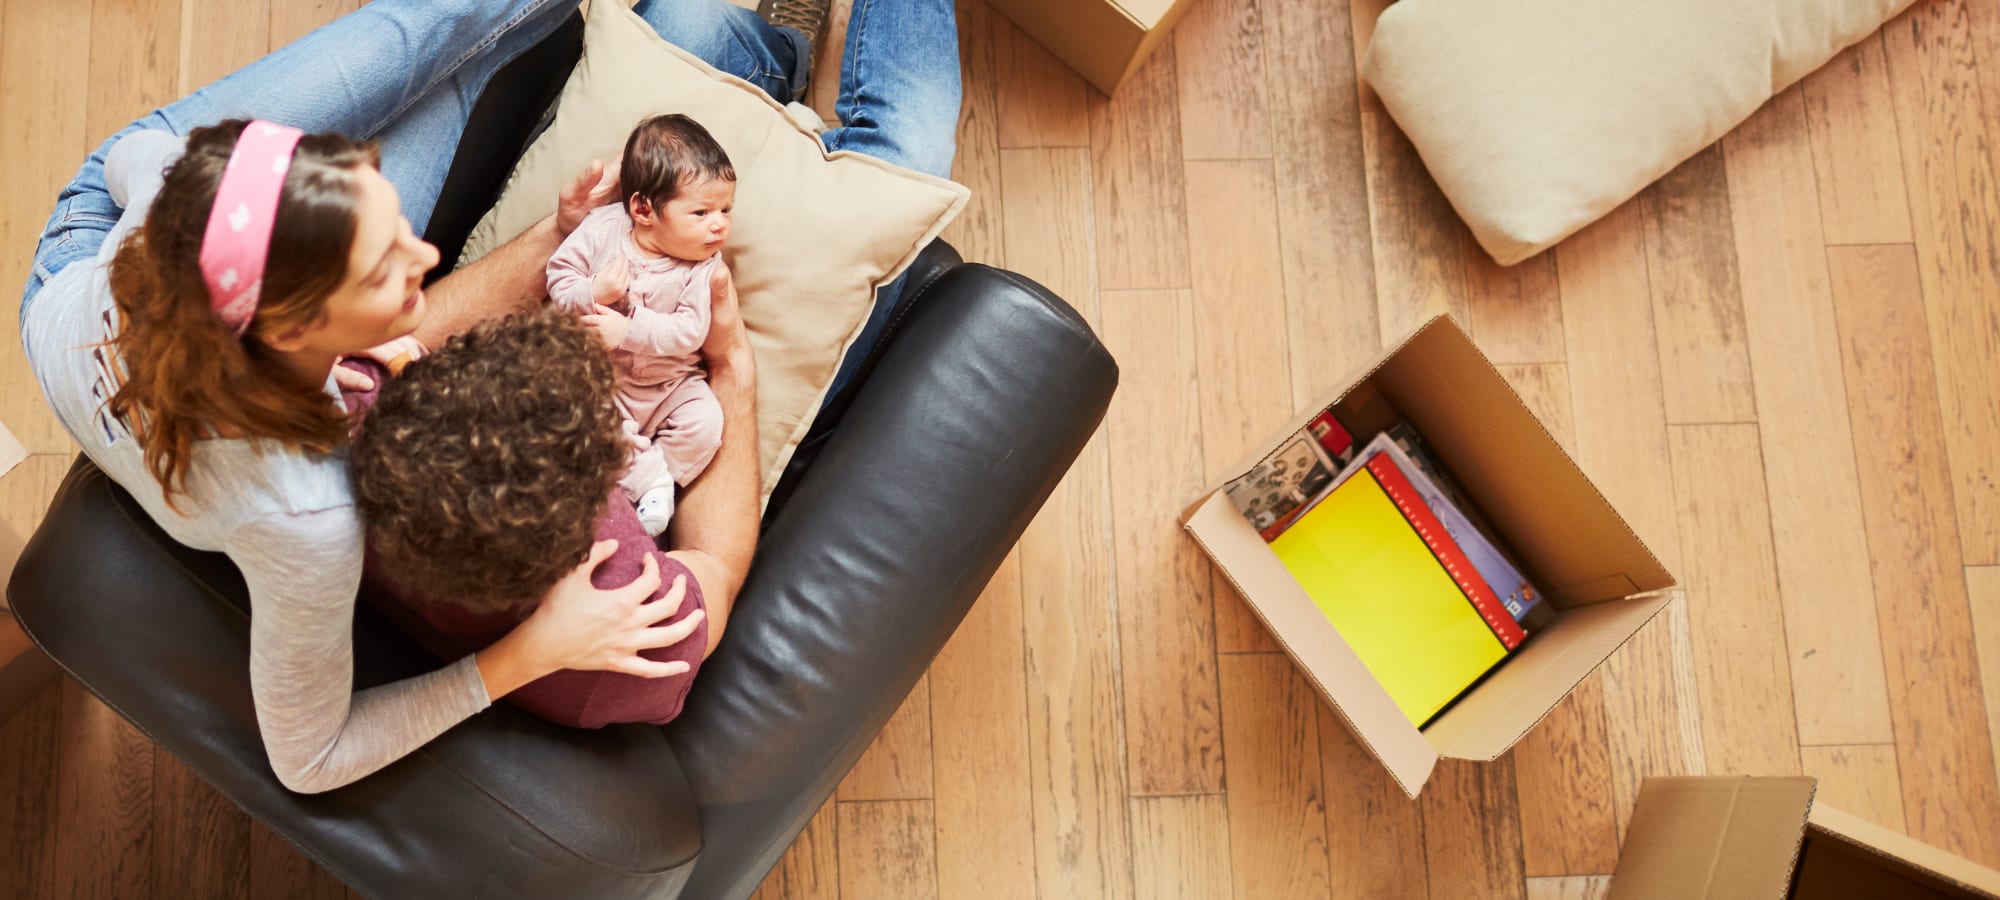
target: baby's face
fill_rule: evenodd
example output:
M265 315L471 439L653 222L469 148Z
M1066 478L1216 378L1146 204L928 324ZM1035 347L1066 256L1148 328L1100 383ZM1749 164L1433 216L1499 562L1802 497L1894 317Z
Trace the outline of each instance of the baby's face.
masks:
M674 198L658 209L649 227L635 222L635 227L643 229L649 243L675 258L699 262L713 256L721 249L731 230L731 217L736 187L735 182L721 179L711 179L683 187Z

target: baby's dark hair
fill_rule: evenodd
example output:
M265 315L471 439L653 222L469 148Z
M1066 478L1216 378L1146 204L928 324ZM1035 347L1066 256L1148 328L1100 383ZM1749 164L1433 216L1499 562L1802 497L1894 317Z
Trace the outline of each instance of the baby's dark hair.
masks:
M688 116L680 114L665 114L646 118L633 130L624 147L620 177L620 199L628 206L635 193L657 207L673 199L682 187L713 179L736 181L737 175L727 154L706 128Z

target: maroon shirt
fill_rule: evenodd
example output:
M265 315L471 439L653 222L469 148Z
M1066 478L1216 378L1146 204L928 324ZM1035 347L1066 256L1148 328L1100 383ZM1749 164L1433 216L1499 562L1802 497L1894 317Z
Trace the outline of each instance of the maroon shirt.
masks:
M687 662L691 669L683 675L649 679L617 672L562 670L525 685L501 699L555 724L596 729L608 724L628 722L663 724L678 716L707 648L709 624L704 616L690 636L675 645L641 652L647 660ZM367 553L362 597L442 661L453 661L490 645L526 618L526 612L482 614L455 605L428 601L395 588L394 573L384 571L373 551ZM695 576L687 567L659 550L640 524L634 507L614 488L596 521L596 540L619 540L619 549L592 574L592 584L601 589L617 588L633 582L643 571L643 561L648 554L656 556L662 584L650 599L662 598L677 576L685 576L685 595L676 613L654 624L676 623L697 609L705 609L705 600ZM360 413L373 404L375 391L343 393L349 409ZM374 363L348 364L381 382L388 372Z

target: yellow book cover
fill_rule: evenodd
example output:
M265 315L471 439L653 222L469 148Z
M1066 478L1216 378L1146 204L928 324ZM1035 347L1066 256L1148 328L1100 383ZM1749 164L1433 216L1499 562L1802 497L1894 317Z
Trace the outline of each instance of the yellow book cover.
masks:
M1505 647L1369 469L1362 467L1270 544L1274 552L1414 725L1422 725L1506 656Z

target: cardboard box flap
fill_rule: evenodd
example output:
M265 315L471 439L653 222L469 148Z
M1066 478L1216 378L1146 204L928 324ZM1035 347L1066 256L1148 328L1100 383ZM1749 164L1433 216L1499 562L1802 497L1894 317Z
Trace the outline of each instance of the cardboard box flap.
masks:
M1413 798L1430 776L1438 755L1403 714L1383 688L1263 540L1222 493L1213 491L1187 518L1186 527L1319 692L1348 725L1364 748L1386 766L1404 792Z
M1808 829L1815 839L1832 839L1877 862L1941 891L1968 897L2000 898L2000 873L1996 871L1834 808L1817 805L1809 812Z
M1179 0L1116 0L1116 5L1120 7L1126 15L1142 27L1151 30L1159 27L1168 14L1173 11Z
M1566 613L1530 640L1485 680L1424 729L1425 738L1443 756L1471 760L1492 760L1504 753L1548 714L1575 686L1675 598L1671 593L1595 604Z
M0 424L0 475L4 475L26 460L28 455L24 447L3 424Z
M1672 576L1462 330L1447 316L1428 323L1369 379L1423 435L1433 452L1466 488L1523 565L1558 606L1570 606L1671 588Z
M1449 315L1433 317L1341 383L1334 392L1310 406L1226 472L1211 489L1250 470L1325 409L1339 405L1366 382L1416 425L1435 454L1473 495L1476 503L1547 596L1561 608L1669 589L1675 584L1671 575Z
M1053 54L1067 63L1080 75L1107 94L1119 84L1149 36L1149 24L1136 18L1135 12L1113 2L1077 2L1073 0L1012 0L995 4L995 9ZM1153 0L1138 5L1153 6Z
M1340 386L1330 394L1302 410L1290 421L1227 469L1220 480L1208 487L1210 491L1218 490L1228 481L1248 472L1304 428L1323 411L1345 399L1350 392L1363 383L1406 346L1432 328L1439 326L1447 317L1434 317L1396 343L1389 345L1373 359L1352 371L1338 382Z
M1786 894L1817 781L1809 777L1654 777L1645 780L1634 808L1623 849L1607 896L1612 900L1769 900Z
M1146 61L1178 23L1184 14L1193 4L1190 0L1132 0L1124 5L1123 12L1146 31L1118 77L1118 82L1110 87L1098 85L1107 95L1131 77Z

